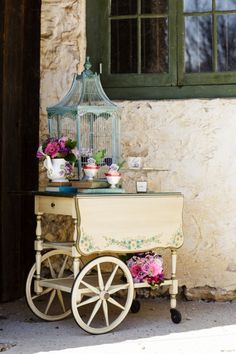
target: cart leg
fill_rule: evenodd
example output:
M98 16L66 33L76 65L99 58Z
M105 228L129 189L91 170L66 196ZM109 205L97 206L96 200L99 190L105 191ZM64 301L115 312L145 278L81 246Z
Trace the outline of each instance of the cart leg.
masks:
M72 250L73 264L73 271L74 277L75 279L78 274L80 270L80 257L81 257L77 250L75 246L72 246Z
M75 279L80 270L80 258L81 256L77 250L76 246L73 246L72 249L73 265L73 269L74 277ZM78 222L77 218L73 218L74 227L73 238L74 243L75 245L78 238L78 230L77 226Z
M180 312L176 309L176 296L178 293L178 281L176 278L176 268L177 258L177 254L176 250L171 250L171 276L172 284L169 289L170 297L170 308L171 318L173 322L177 324L181 322L182 317Z
M176 250L171 250L171 275L172 285L171 285L169 290L170 296L171 308L176 308L176 296L178 292L178 281L176 278L176 271L177 255Z
M36 239L34 244L34 248L36 252L35 258L36 260L36 270L34 286L35 290L34 288L35 293L40 294L38 293L42 292L42 287L39 286L40 277L41 271L41 262L43 246L42 233L42 229L41 225L42 215L40 212L38 215L37 213L36 237Z

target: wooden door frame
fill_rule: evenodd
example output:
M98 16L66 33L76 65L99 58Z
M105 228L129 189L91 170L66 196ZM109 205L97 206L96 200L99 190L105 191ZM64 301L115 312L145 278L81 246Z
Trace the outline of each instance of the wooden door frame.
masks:
M0 203L1 207L0 218L0 301L8 301L21 297L24 293L25 280L29 267L33 260L33 245L35 224L34 217L33 198L29 191L37 189L38 185L38 164L35 155L38 145L39 123L39 94L40 72L40 18L41 0L1 0L0 5L0 95L0 110L1 114L0 145L1 150L0 159L1 167L0 180L1 194Z

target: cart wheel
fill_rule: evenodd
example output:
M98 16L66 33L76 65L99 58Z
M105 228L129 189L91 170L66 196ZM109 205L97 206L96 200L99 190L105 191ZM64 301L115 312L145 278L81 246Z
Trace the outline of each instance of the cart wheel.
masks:
M51 321L56 321L67 317L71 313L70 306L70 294L62 290L48 287L40 286L40 293L36 293L34 287L35 287L36 273L36 264L34 264L29 272L26 284L26 299L29 306L33 313L38 317L44 320ZM73 259L69 251L63 250L53 250L47 252L42 256L41 267L41 280L59 279L60 278L71 280L71 285L73 282L73 274L72 270L73 266Z
M172 308L171 310L170 308L171 318L173 322L173 323L177 324L181 322L182 318L181 313L176 309Z
M136 300L133 300L132 304L130 309L132 313L138 313L140 311L140 307L141 307L140 301L135 299Z
M121 323L128 313L132 304L134 291L133 280L130 271L123 261L113 256L102 256L95 259L85 265L75 280L72 291L71 302L72 312L76 321L81 328L90 333L95 334L101 334L106 333L112 330Z

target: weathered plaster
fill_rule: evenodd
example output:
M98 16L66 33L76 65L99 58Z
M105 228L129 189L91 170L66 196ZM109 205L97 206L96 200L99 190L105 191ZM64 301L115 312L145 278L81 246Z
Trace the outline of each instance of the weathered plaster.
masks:
M122 102L123 109L122 126L122 150L125 158L135 154L135 149L137 145L137 154L144 157L144 166L157 168L164 171L146 173L149 189L155 191L180 191L185 195L184 222L185 245L179 250L178 267L178 274L181 284L185 284L188 288L207 285L228 290L236 289L235 254L236 241L235 237L236 227L236 197L235 182L236 164L234 156L236 152L236 143L234 136L236 129L236 99L214 99L212 100L180 100L137 102ZM134 180L128 176L126 184L128 188L134 190ZM141 178L140 174L133 173L134 178Z
M43 139L48 133L46 107L54 104L60 100L67 92L71 86L72 80L74 74L82 71L85 58L86 47L85 28L85 0L43 0L41 8L41 62L40 69L41 73L40 96L40 138ZM45 175L40 168L40 184L45 184Z
M204 296L206 289L209 294L216 293L215 298L219 299L219 294L232 294L231 298L235 298L236 280L236 263L235 259L236 237L236 190L235 186L236 164L236 141L235 137L236 125L236 99L194 99L188 100L139 101L133 102L128 101L118 102L123 109L121 126L122 157L127 160L128 156L143 156L144 167L154 168L161 171L124 171L123 186L129 192L135 192L135 180L147 180L149 191L179 191L184 194L185 200L183 223L185 238L184 246L179 250L178 265L178 276L181 285L185 285L187 289L186 294L190 298L198 295L198 299ZM42 138L47 132L46 107L57 102L69 90L74 72L81 72L85 56L85 0L42 0L41 77L41 109L40 134ZM40 172L40 184L45 183L45 172ZM47 228L48 237L54 237ZM68 219L64 224L64 230L68 225ZM191 288L197 289L192 296ZM62 238L64 233L62 228L60 234ZM169 262L167 257L167 270L169 267Z

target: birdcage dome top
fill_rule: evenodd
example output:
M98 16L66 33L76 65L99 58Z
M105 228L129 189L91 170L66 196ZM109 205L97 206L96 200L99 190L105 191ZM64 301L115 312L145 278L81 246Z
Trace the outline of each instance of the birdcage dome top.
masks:
M88 56L84 65L84 71L80 74L75 74L73 80L72 84L70 89L63 99L56 104L47 108L48 115L52 116L56 114L62 115L70 112L70 113L82 115L88 113L98 114L103 113L112 113L118 110L117 105L112 102L107 96L104 91L102 87L100 79L100 75L91 71L91 64Z

